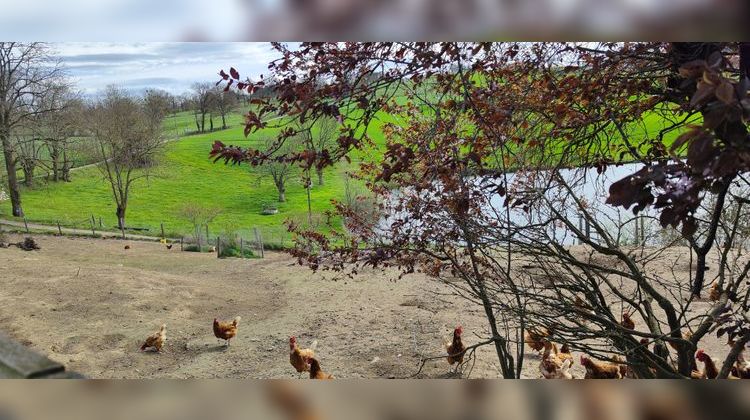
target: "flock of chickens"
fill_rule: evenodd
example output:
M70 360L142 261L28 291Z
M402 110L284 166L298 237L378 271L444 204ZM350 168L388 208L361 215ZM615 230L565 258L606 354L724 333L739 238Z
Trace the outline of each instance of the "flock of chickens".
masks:
M559 347L549 339L551 333L544 327L525 331L525 343L532 349L541 353L539 371L544 379L576 379L571 371L574 362L574 358L567 343ZM635 373L617 354L611 358L615 362L597 361L581 354L579 363L587 370L584 379L609 379L638 378ZM308 372L311 379L334 379L334 375L322 371L319 360L315 357L316 340L309 348L301 349L297 343L296 337L292 336L289 340L290 354L290 363L301 377L302 372ZM462 365L467 348L462 341L463 328L459 326L454 329L452 341L444 343L447 353L446 360L452 367L455 363L457 369ZM720 371L710 356L701 349L695 353L695 360L704 363L704 370L694 370L690 376L695 379L716 379ZM216 338L225 340L226 346L230 346L230 340L236 336L239 322L242 318L237 316L233 321L224 322L214 318L213 331ZM161 325L160 329L145 340L140 349L144 351L150 349L160 352L166 340L166 325ZM744 352L737 357L737 361L730 371L729 379L750 379L750 363L744 357ZM635 322L630 314L626 312L622 314L621 325L627 329L635 330ZM713 284L711 290L711 300L718 292ZM582 301L577 300L576 305L585 306ZM169 250L172 244L166 244ZM643 344L649 344L645 338ZM126 244L125 249L131 249Z
M303 372L309 372L310 379L334 379L333 375L323 372L319 362L315 357L314 352L317 342L313 342L310 348L304 349L300 349L294 336L289 338L290 354L290 363L300 375ZM215 318L213 322L213 333L217 339L225 340L225 346L229 346L232 338L236 336L241 317L237 316L231 321L221 321ZM163 324L158 331L146 338L139 350L144 351L150 350L160 353L166 341L166 325Z
M543 378L548 379L576 379L570 371L575 360L566 343L559 350L556 344L549 340L550 332L543 327L527 331L525 337L525 343L534 350L541 353L539 369ZM623 359L616 355L611 358L615 362L597 361L581 354L580 361L581 365L587 370L584 379L607 379L638 378L637 374L627 365ZM719 375L719 370L712 358L703 350L699 349L695 355L695 360L704 364L704 370L695 369L691 374L692 379L716 379ZM730 379L750 379L750 363L745 358L743 352L739 356L728 377ZM635 323L629 313L623 313L621 323L624 328L635 330ZM648 346L648 339L643 339L642 343Z

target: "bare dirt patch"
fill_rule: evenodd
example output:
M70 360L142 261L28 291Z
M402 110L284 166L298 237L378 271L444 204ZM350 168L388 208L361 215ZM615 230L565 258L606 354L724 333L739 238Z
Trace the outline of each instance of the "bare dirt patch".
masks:
M322 368L341 378L405 377L418 369L419 355L435 355L443 352L442 337L449 338L454 325L463 325L466 345L477 342L487 329L482 309L462 299L447 296L449 288L416 274L399 280L380 272L364 272L354 279L332 279L330 274L315 274L283 253L266 253L266 259L217 259L215 255L183 252L150 242L35 236L42 250L26 252L16 248L0 249L0 328L21 342L80 373L95 378L297 378L288 360L288 337L295 334L303 346L317 339ZM214 317L228 319L241 314L239 333L227 349L213 337L211 324ZM498 378L500 374L493 348L480 348L471 376ZM157 330L162 323L167 324L168 338L163 354L139 352L143 338ZM420 377L445 377L450 370L444 359L427 363ZM539 378L537 355L528 356L523 376ZM719 342L710 347L717 355L726 352ZM23 239L19 236L8 235L11 242ZM582 376L577 360L574 372Z

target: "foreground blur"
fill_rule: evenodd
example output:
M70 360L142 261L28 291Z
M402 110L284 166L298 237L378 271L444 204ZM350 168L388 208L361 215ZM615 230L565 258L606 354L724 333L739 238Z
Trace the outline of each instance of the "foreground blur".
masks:
M747 0L418 0L214 0L210 2L195 0L112 0L105 2L78 0L56 2L30 0L21 2L6 2L0 15L0 40L101 41L250 40L262 41L275 40L466 40L511 38L529 40L566 39L570 40L613 39L736 39L746 37L748 31L743 19L749 9Z
M662 381L619 383L592 382L559 386L554 383L516 384L482 381L421 382L403 381L363 381L355 384L341 381L314 385L310 382L275 381L247 383L243 382L132 382L90 381L80 382L31 381L0 384L0 420L29 420L53 418L64 420L92 419L107 416L108 420L131 419L169 419L234 418L331 420L342 419L478 419L543 420L547 419L620 420L638 419L670 420L735 419L750 418L750 402L745 388L725 382L706 385L680 386Z

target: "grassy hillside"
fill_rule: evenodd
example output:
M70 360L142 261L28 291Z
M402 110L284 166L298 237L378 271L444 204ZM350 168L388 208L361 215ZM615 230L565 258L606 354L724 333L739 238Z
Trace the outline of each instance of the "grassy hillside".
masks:
M257 171L245 165L231 166L213 162L207 157L214 140L245 146L252 144L242 134L241 117L237 114L228 119L229 129L206 134L184 136L168 143L158 169L152 177L140 181L134 186L127 213L128 224L133 227L149 228L151 232L159 232L161 222L168 234L177 235L190 233L191 225L178 217L179 209L186 203L192 202L222 208L222 212L211 225L211 230L216 233L229 226L246 233L254 227L262 227L266 240L284 233L283 221L288 218L306 220L307 210L306 192L301 183L301 176L293 176L287 187L287 202L278 204L276 190L269 178L258 181ZM101 217L106 228L112 228L116 223L111 192L99 169L92 167L72 172L72 183L49 183L32 190L23 190L23 205L29 221L55 223L58 219L63 226L87 228L92 214L97 219ZM345 166L325 171L325 186L314 186L311 193L313 212L319 214L330 208L330 199L343 197ZM168 136L176 131L192 130L192 117L188 112L166 119L165 129ZM268 203L277 206L279 213L274 215L261 215L261 209ZM10 217L10 203L4 201L0 207L0 217Z
M127 214L129 226L149 229L152 234L158 233L162 222L168 235L188 235L192 226L177 215L186 202L221 208L222 212L211 225L212 236L229 226L249 238L253 227L261 228L267 241L280 241L283 236L288 238L283 222L289 218L305 222L307 218L306 192L302 186L300 174L293 176L287 187L287 202L278 204L276 191L270 179L258 180L258 170L245 165L231 166L213 162L207 157L213 141L220 140L231 145L249 146L265 133L253 133L248 140L243 137L242 116L238 111L228 118L229 129L206 134L188 135L195 127L192 113L185 112L166 118L164 125L164 136L169 140L157 171L148 179L139 181L133 188ZM29 221L60 224L70 227L88 228L91 215L102 220L105 228L113 229L116 222L111 192L99 168L91 167L72 172L72 183L47 183L22 193L23 205ZM345 172L354 168L341 162L338 166L325 172L325 186L315 186L312 190L312 211L320 217L330 207L330 200L343 198ZM653 137L667 124L659 115L645 115L641 123L630 128L635 137ZM375 142L376 148L355 153L353 158L379 159L384 140L380 128L384 121L392 117L384 116L372 124L368 132ZM10 217L10 202L0 203L0 217ZM275 205L279 211L276 215L263 215L262 210L267 204ZM668 144L679 133L673 131L664 138ZM220 120L214 120L215 127L220 126Z

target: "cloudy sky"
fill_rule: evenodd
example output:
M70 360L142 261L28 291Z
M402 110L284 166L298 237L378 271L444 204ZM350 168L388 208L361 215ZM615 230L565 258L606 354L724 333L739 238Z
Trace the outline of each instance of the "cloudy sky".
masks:
M219 80L217 73L222 69L228 70L232 66L239 70L242 77L249 76L255 79L262 73L266 73L268 62L277 57L269 43L252 43L167 42L157 43L58 43L53 45L80 90L87 94L93 94L111 84L133 91L140 91L146 88L160 88L176 94L187 92L193 82L208 81L214 82Z

